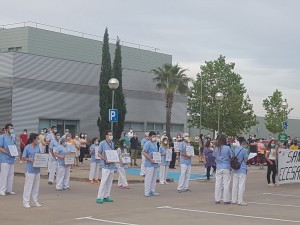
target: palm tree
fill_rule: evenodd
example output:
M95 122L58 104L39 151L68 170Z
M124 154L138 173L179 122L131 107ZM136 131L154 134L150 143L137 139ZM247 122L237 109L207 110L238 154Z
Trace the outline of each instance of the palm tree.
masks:
M173 66L172 64L164 64L163 66L152 70L157 77L155 77L152 81L157 82L156 87L159 90L164 90L165 92L165 97L166 105L165 103L166 111L166 132L168 137L170 137L171 116L171 112L172 108L174 95L175 93L182 94L187 94L188 90L188 82L192 81L192 79L187 77L184 73L188 70L187 69L183 69L177 64ZM182 115L185 116L187 115Z

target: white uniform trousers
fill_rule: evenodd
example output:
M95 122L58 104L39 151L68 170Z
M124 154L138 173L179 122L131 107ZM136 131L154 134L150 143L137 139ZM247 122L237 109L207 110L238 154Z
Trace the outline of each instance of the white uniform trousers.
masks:
M230 200L230 195L229 191L230 187L231 175L230 171L227 169L217 169L216 171L215 194L215 201L218 202L221 200L222 188L223 190L223 201L225 202L229 202Z
M157 168L153 167L146 167L146 171L144 184L144 188L145 194L150 194L151 192L155 192L156 184L157 172Z
M97 162L91 162L90 165L89 179L90 181L95 180L99 180L100 165L100 161L99 163Z
M2 163L1 164L0 182L0 193L2 194L8 192L12 192L13 188L14 172L14 164Z
M159 179L160 177L160 183L165 183L166 181L167 174L168 170L168 166L166 165L160 165L160 174Z
M126 177L126 171L124 167L118 167L118 171L119 175L118 180L118 186L120 186L127 187L128 185L128 183Z
M48 181L53 183L54 181L55 174L57 171L57 161L55 160L50 160L48 163L48 168L49 174Z
M70 183L69 185L70 179L70 167L69 165L67 166L58 165L57 167L56 184L56 189L58 190L67 189L65 188L70 188Z
M30 173L25 173L25 180L23 196L23 204L29 204L30 202L30 197L32 197L33 202L36 203L38 202L38 198L40 183L40 173L36 174Z
M181 164L180 167L180 178L179 178L177 190L181 190L182 191L187 190L189 186L189 182L191 171L191 165Z
M142 160L141 165L140 176L144 176L146 173L145 163L145 159L146 159L144 155L142 153Z
M245 189L246 175L247 174L239 173L233 173L233 178L232 195L232 203L236 203L241 204L243 201L243 197Z
M114 169L112 169L102 168L102 173L100 186L99 187L97 199L103 199L111 196L110 195L110 194L113 181L114 173Z

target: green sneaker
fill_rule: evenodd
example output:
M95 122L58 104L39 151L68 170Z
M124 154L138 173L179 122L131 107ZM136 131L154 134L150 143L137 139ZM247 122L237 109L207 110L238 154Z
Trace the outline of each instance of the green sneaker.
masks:
M113 200L108 197L106 198L104 198L104 202L113 202Z
M104 200L103 202L103 199L98 199L97 198L96 203L101 204L103 204Z

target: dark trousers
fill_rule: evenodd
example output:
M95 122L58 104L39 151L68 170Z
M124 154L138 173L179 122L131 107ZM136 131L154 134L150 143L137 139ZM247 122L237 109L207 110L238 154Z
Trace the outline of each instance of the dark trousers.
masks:
M83 162L83 159L85 154L86 148L85 147L81 147L80 150L79 162Z
M268 160L267 163L268 166L267 171L267 179L269 185L270 183L271 171L272 173L272 183L275 184L275 179L277 171L276 166L275 160L269 160L272 162L272 166L269 162Z
M216 171L216 166L208 166L206 172L207 180L211 179L210 178L210 173L212 167L214 172Z
M176 154L174 151L172 154L172 160L170 161L169 168L175 168L176 158Z

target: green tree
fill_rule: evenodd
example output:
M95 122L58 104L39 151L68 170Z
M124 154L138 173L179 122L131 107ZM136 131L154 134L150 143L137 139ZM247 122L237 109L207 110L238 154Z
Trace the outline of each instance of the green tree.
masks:
M124 129L124 124L126 113L126 105L125 98L123 93L122 84L122 61L121 50L120 41L118 37L116 44L115 55L115 56L113 64L113 77L119 80L119 86L117 90L116 88L115 95L115 101L114 108L119 110L118 111L118 123L114 123L114 127L113 132L114 130L114 137L119 140Z
M249 130L251 126L257 125L256 116L253 110L253 106L250 101L249 96L245 96L246 90L243 83L241 83L242 77L234 71L235 63L226 63L225 57L221 55L217 60L211 61L206 61L205 65L201 66L201 75L197 74L197 79L193 82L193 86L189 92L188 107L188 111L190 115L189 123L193 126L197 126L199 129L200 111L200 107L202 108L201 114L202 126L208 130L215 131L218 129L218 104L215 98L215 94L219 92L223 93L224 97L221 103L220 116L220 132L232 136L234 136L242 132ZM202 87L202 96L201 93L201 85ZM200 104L202 99L202 107Z
M277 89L273 92L273 96L268 96L267 98L263 100L263 106L266 111L265 120L265 125L267 130L269 130L272 134L279 133L283 131L282 124L283 121L287 121L288 117L288 116L293 109L294 108L286 109L284 110L281 105L284 100L283 100L282 96L282 92Z
M188 83L193 80L192 79L187 77L185 73L187 69L182 69L178 64L174 65L170 64L164 64L163 66L152 70L156 76L153 80L153 81L157 83L155 87L159 90L164 90L165 94L166 119L166 132L168 137L170 137L171 115L172 108L173 104L174 95L175 93L182 94L187 94L188 90Z
M100 136L101 140L105 138L105 132L110 129L110 124L108 118L109 109L111 106L111 100L112 96L111 91L108 86L108 82L112 76L111 59L110 53L109 50L109 37L108 30L106 27L103 40L102 55L101 70L99 82L99 99L100 115L98 118L97 124L99 128Z

